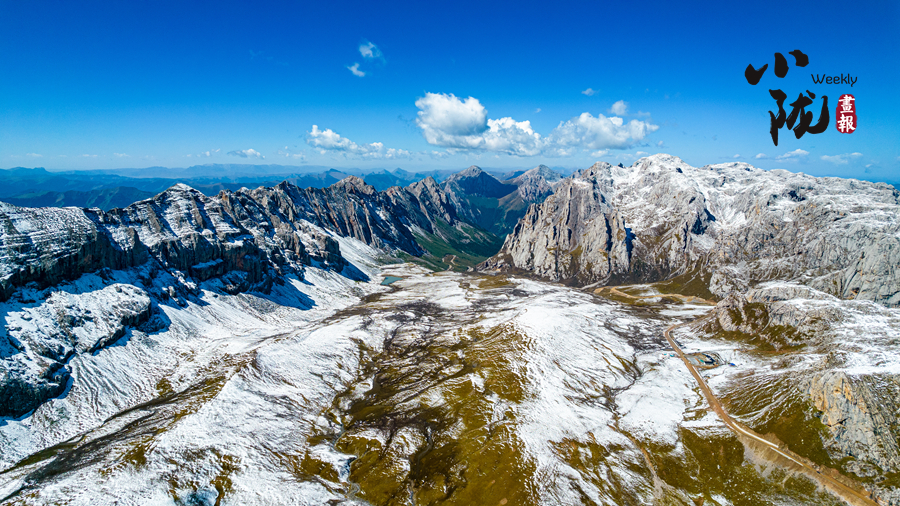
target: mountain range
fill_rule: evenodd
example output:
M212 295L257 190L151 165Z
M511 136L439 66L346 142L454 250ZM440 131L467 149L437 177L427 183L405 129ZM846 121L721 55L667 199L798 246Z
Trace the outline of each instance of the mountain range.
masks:
M252 189L219 181L203 190L178 182L148 197L140 187L103 194L42 172L9 171L4 177L43 177L49 191L87 193L70 197L107 205L28 208L0 195L0 309L6 316L0 346L0 498L21 503L114 503L128 490L134 502L354 504L644 504L835 504L900 504L900 458L896 395L900 390L900 192L888 184L760 170L742 162L693 167L672 155L653 155L626 167L600 163L565 178L546 166L495 176L476 166L439 178L396 171L357 176L333 171L301 175ZM668 341L668 334L701 365L696 378L735 420L717 415ZM67 198L45 194L32 197L63 205ZM751 437L763 438L783 453L774 454ZM102 184L99 173L76 184Z

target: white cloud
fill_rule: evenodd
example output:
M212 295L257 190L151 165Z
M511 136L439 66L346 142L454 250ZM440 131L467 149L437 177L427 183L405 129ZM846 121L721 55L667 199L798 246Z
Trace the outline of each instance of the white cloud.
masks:
M379 48L373 43L368 41L364 41L359 47L360 54L365 58L370 59L383 59L383 55Z
M858 152L853 153L848 153L830 156L826 155L821 156L821 160L839 165L847 164L853 159L860 158L864 155Z
M428 93L415 103L419 110L416 122L428 144L450 148L499 152L517 156L534 156L542 153L551 156L572 156L580 150L624 149L641 140L659 127L648 122L633 120L625 124L622 118L599 115L595 119L591 114L586 113L561 123L546 138L534 131L529 121L517 121L512 118L488 119L486 109L475 97L469 97L464 100L452 94Z
M648 156L649 154L648 152L642 151L638 151L634 154L639 157L644 156Z
M330 129L320 130L317 125L313 125L312 129L307 135L306 142L311 146L318 149L321 155L331 151L364 158L377 159L406 159L411 157L411 153L407 150L392 148L385 148L381 142L360 145L338 134Z
M249 158L253 157L259 159L263 159L266 157L259 152L251 148L244 150L236 150L228 152L227 154L233 156L237 156L243 158Z
M763 153L760 153L754 156L755 159L768 159L768 157L767 155Z
M30 157L39 158L43 157L43 155L35 153L27 153L26 156Z
M741 155L740 154L736 154L731 158L737 159L741 158Z
M220 150L221 149L216 149L214 150L208 150L204 152L202 152L197 156L204 157L210 157L214 154L219 152Z
M662 148L664 144L664 142L662 141L658 141L657 143L657 147Z
M650 133L658 130L658 126L650 123L637 120L632 120L626 124L621 117L606 117L599 113L596 118L586 111L579 116L561 123L553 130L548 138L551 144L562 146L578 146L588 149L624 149L641 140Z
M345 67L348 69L356 76L359 77L363 77L367 74L363 71L359 70L359 63L355 63L351 66Z
M443 159L448 157L451 156L451 153L447 151L438 151L432 150L429 154L432 158L439 159Z
M421 128L426 139L429 143L438 145L453 144L444 139L454 137L476 136L484 132L489 128L487 124L487 111L477 99L473 97L461 100L452 94L446 94L426 93L426 96L418 99L415 104L419 110L416 121L417 125Z
M131 156L123 153L114 153L114 156L121 158L129 157Z
M518 122L508 116L495 120L488 120L489 130L482 135L484 142L482 149L507 153L518 156L533 156L541 153L543 143L540 135L533 130L529 121Z
M584 89L581 93L587 96L593 96L599 93L601 91L597 90L594 90L590 87L585 90Z
M609 152L609 150L599 150L592 153L591 154L592 157L599 157L606 156Z
M619 100L614 103L608 111L608 113L619 116L623 116L627 114L628 103L623 100Z
M535 111L535 113L539 113L541 112L541 108L537 108Z
M443 94L427 93L425 97L418 99L415 104L420 109L416 121L428 143L434 145L453 148L494 151L520 156L532 156L541 153L542 141L541 136L533 130L529 121L516 121L509 117L492 120L487 119L487 111L476 98L470 97L463 100L452 94Z
M83 154L80 156L88 158L96 158L99 156L95 154Z
M798 148L795 150L776 157L776 160L784 160L797 159L809 155L809 152Z

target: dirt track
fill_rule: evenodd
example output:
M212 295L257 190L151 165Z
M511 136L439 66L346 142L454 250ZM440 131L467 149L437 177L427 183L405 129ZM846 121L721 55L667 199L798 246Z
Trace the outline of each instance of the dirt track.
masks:
M854 505L878 506L880 504L874 500L868 492L851 486L831 476L828 472L824 473L813 463L802 457L768 440L731 418L705 382L697 370L690 362L671 336L671 330L686 324L679 324L671 326L665 330L664 334L671 347L675 350L697 382L703 394L714 411L731 431L732 430L745 445L753 449L762 445L763 450L773 452L779 457L789 462L776 462L794 471L802 473L815 481L848 503Z

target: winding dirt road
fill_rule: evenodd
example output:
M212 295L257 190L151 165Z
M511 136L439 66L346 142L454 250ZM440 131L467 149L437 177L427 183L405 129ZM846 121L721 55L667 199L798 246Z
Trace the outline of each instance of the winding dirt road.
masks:
M851 505L879 506L879 503L872 499L871 495L864 490L860 490L842 482L827 474L821 472L814 464L784 448L768 440L731 418L706 383L700 374L687 358L684 353L671 336L671 330L687 324L683 323L670 326L665 330L664 334L671 347L675 350L697 382L708 403L728 428L732 430L746 446L748 441L752 442L751 448L755 445L760 445L794 464L790 468L809 477Z

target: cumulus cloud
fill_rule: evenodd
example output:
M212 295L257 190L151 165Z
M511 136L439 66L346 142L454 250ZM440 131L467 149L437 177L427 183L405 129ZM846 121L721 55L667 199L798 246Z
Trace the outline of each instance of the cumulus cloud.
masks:
M737 159L741 158L741 155L740 154L736 154L731 158Z
M637 120L632 120L627 123L620 117L609 117L599 114L595 117L586 112L567 121L560 123L549 136L550 143L559 146L578 146L588 149L626 149L636 142L643 140L648 134L658 130L658 126L650 123Z
M359 47L360 54L365 58L370 59L383 59L383 55L380 49L373 43L369 41L364 41Z
M130 157L130 155L123 153L114 153L114 157L115 156L119 158L123 158Z
M83 154L80 156L87 158L96 158L99 156L95 154Z
M599 90L595 90L589 87L581 92L583 94L587 96L593 96L599 93Z
M42 154L34 153L28 153L25 155L29 157L38 158L43 157L43 155Z
M657 147L662 148L664 144L664 142L662 141L658 141L657 143Z
M592 157L599 157L606 156L609 152L609 150L599 150L592 153L591 154Z
M617 100L611 107L608 111L608 113L619 116L623 116L627 114L628 103L623 100Z
M478 99L471 97L462 100L451 94L444 94L426 93L425 97L419 99L414 103L419 110L416 121L417 125L422 129L427 141L432 144L444 145L444 137L456 137L477 136L488 129L487 120L487 112Z
M235 156L243 158L252 158L263 159L266 157L259 152L251 148L244 150L237 150L231 151L227 153L228 155Z
M758 159L768 159L768 157L766 154L762 153L759 153L753 158Z
M392 148L386 148L380 141L368 144L358 144L330 129L320 130L317 125L313 125L311 130L307 135L306 140L307 144L319 150L320 154L335 152L348 156L353 156L372 159L405 159L411 157L411 153L407 150Z
M795 150L776 157L776 160L784 160L797 159L809 155L809 152L799 148Z
M347 66L346 68L350 70L355 76L360 77L364 77L367 73L359 69L359 63L355 63L351 66Z
M533 129L529 121L517 121L512 118L488 119L487 111L477 98L471 97L461 99L452 94L429 93L415 102L419 110L416 122L428 144L450 148L498 152L519 156L531 156L542 154L553 156L571 156L582 149L589 150L624 149L643 139L659 127L648 122L633 120L626 124L621 117L594 116L586 113L559 124L547 137L543 137Z
M848 153L830 156L826 155L821 156L821 160L839 165L848 164L851 160L863 157L863 153L855 152L853 153Z
M529 121L516 121L508 116L497 120L487 118L487 111L477 98L469 97L463 100L452 94L443 94L427 93L425 97L418 99L415 104L419 109L416 121L428 143L434 145L452 148L494 151L521 156L531 156L541 153L542 141L541 136L533 130Z

